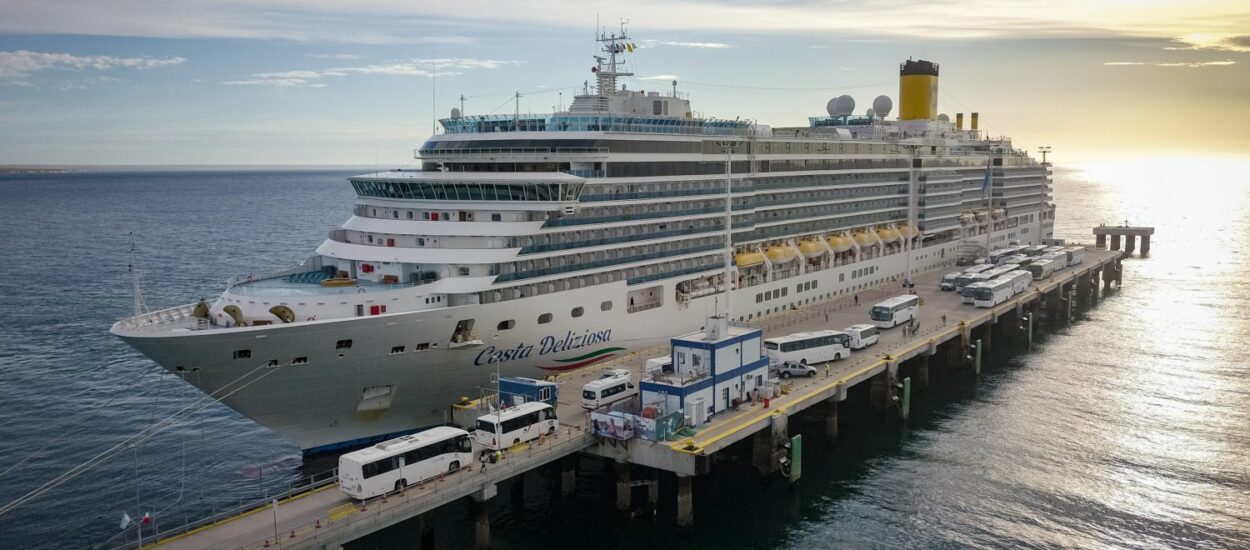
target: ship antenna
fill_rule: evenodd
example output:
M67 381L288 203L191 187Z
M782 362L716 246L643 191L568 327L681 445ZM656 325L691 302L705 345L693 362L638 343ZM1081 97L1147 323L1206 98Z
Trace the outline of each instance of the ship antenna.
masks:
M131 278L133 301L134 315L138 316L147 312L147 308L142 294L140 272L137 262L135 240L132 231L130 234L130 263L128 268Z

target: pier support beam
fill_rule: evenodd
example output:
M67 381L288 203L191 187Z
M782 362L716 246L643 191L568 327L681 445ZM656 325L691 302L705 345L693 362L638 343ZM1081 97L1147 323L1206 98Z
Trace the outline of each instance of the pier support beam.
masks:
M679 474L677 476L677 524L680 529L689 530L693 525L693 498L692 477Z
M616 508L618 512L628 512L631 506L631 499L632 489L630 481L631 465L627 462L619 461L614 463L617 476L616 491Z
M1136 246L1136 236L1131 234L1125 236L1126 243L1125 244L1125 250L1127 254L1131 256L1135 252Z
M565 497L569 497L574 495L576 491L576 469L577 459L573 456L569 456L562 460L561 465L561 495Z
M1106 249L1106 234L1097 234L1096 237L1096 246L1100 249Z
M1120 250L1121 246L1121 235L1111 235L1111 250L1116 251Z
M420 542L420 550L432 550L434 547L434 533L433 526L432 511L427 511L419 516Z
M1141 248L1140 255L1143 258L1148 258L1150 250L1150 245L1151 235L1143 235Z
M650 482L648 485L648 505L653 515L658 506L659 492L659 470L652 468Z
M768 427L755 433L753 437L752 463L763 474L775 473L780 467L780 460L785 454L784 444L788 439L788 417L783 414L775 414L770 417L770 423Z
M919 357L919 360L915 375L915 385L917 389L926 389L929 384L929 374L931 353L926 352Z
M836 397L826 399L826 409L824 419L824 433L827 442L831 444L836 442L838 435L838 426L839 402Z
M470 496L474 503L476 520L475 539L475 547L479 550L484 550L489 548L491 544L489 507L489 500L497 494L497 489L496 485L492 484L483 487L483 488Z

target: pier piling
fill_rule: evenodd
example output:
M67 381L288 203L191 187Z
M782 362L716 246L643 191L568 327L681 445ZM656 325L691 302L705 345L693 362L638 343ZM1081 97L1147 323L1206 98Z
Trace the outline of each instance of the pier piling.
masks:
M826 400L826 409L824 417L824 432L826 440L829 444L835 443L838 436L838 414L839 402L836 396Z
M632 490L630 474L631 464L626 461L616 461L614 464L617 476L616 491L616 508L618 512L628 512L631 506L631 496Z
M472 494L472 498L475 508L476 525L475 532L475 547L479 550L484 550L489 548L491 544L489 505L489 500L494 497L497 492L497 485L491 484Z
M419 548L422 550L432 550L434 547L434 535L432 511L423 513L419 517L420 543Z
M677 474L677 524L680 529L688 530L693 527L693 504L692 477L680 474Z
M576 468L577 460L575 456L570 456L561 461L561 496L568 497L574 495L576 490Z

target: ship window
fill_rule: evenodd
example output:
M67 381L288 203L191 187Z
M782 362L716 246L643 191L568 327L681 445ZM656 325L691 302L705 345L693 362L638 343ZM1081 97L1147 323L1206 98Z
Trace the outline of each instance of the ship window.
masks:
M422 247L426 245L426 242L424 238L418 238L417 241L418 246L422 246Z
M470 274L470 268L468 267L458 267L458 272L460 276L469 276Z
M401 354L405 352L405 346L395 346L391 348L390 354L394 355L395 354Z
M601 311L609 311L613 308L613 303L610 301L605 301L601 303L600 307Z
M405 214L407 214L407 219L411 220L414 219L414 213L411 211L409 211Z
M308 362L308 358L306 357L296 357L292 362L291 364L307 364Z
M571 310L571 316L575 318L580 317L584 314L584 308L579 306Z
M233 352L233 358L237 360L238 359L243 359L251 357L251 349L240 349L242 350L237 350Z
M545 324L551 322L554 316L550 313L542 313L538 318L538 324Z
M374 239L372 235L368 235L367 238L367 239L369 243L373 243L374 241Z
M497 326L497 330L508 330L512 329L515 325L515 320L506 320L500 322Z
M426 211L422 213L423 215L423 219L425 220L429 220L431 216L430 217L430 212Z
M336 342L336 349L351 349L353 340L349 339L344 340L340 340Z
M398 211L393 210L392 213L393 220L394 219L398 219L399 215Z
M376 208L370 210L372 210L372 216L376 217L377 216L377 212Z
M501 221L501 214L499 213L492 213L491 216L491 221L495 221L496 222Z
M414 346L414 352L426 351L430 349L430 343L419 343Z

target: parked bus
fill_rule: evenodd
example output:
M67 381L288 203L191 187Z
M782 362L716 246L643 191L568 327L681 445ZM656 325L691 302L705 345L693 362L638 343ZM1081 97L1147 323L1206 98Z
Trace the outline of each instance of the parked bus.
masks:
M1038 245L1026 246L1021 252L1022 254L1033 257L1039 256L1045 252L1046 245Z
M891 328L899 324L910 321L918 314L919 304L919 297L914 295L901 295L884 301L873 306L869 312L874 325L880 328Z
M353 499L366 500L454 471L473 462L472 441L467 431L452 427L436 427L414 434L408 435L343 455L339 459L339 485L341 490Z
M1066 252L1062 251L1057 252L1049 252L1043 255L1041 258L1051 260L1053 263L1053 271L1056 272L1063 270L1067 267L1067 257Z
M1032 261L1032 257L1022 254L1018 254L1004 258L996 265L1001 267L1002 265L1013 264L1020 266L1025 266Z
M869 324L856 324L841 330L850 336L850 347L854 350L858 350L877 343L879 339L878 329L873 325Z
M1034 280L1043 280L1050 277L1053 273L1054 269L1054 262L1049 259L1040 259L1029 265L1028 270L1032 275Z
M995 266L990 264L976 264L965 269L955 280L956 290L961 289L969 283L974 281L973 277L978 274L995 268Z
M1026 247L1023 246L1015 245L991 251L987 257L988 261L993 264L997 264L999 260L1005 257L1014 255Z
M539 402L527 402L520 405L482 416L478 418L474 438L477 443L489 449L500 450L517 444L534 440L545 434L554 434L557 427L556 410L548 404Z
M1031 273L1026 268L1005 273L998 278L1011 280L1013 285L1012 292L1013 296L1021 293L1027 291L1033 279Z
M632 373L627 369L611 369L599 378L588 383L583 386L582 403L583 408L590 410L596 409L602 406L634 396L639 392L632 381Z
M1067 264L1071 266L1083 263L1086 253L1085 248L1076 247L1066 249L1067 255Z
M1013 283L1011 280L1000 278L983 282L974 286L970 284L972 290L973 304L977 307L993 307L1010 299L1012 295Z
M977 274L971 277L969 284L979 282L986 282L997 278L1002 275L1018 269L1017 264L1005 264ZM974 298L972 293L968 290L967 285L960 290L962 303L969 304L974 303Z
M849 357L851 353L851 337L843 332L831 330L803 332L763 340L765 351L772 364L780 364L790 361L806 364L817 364Z

